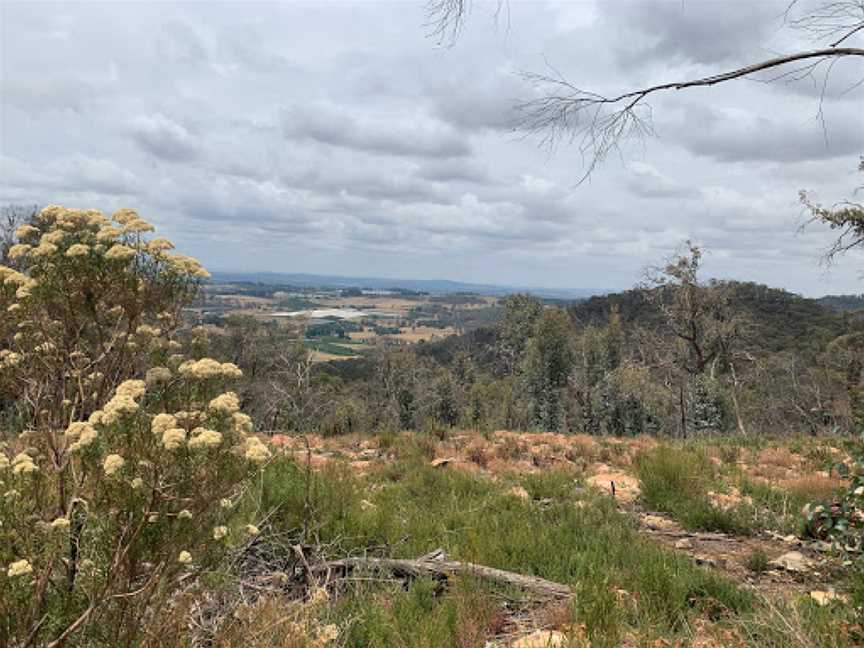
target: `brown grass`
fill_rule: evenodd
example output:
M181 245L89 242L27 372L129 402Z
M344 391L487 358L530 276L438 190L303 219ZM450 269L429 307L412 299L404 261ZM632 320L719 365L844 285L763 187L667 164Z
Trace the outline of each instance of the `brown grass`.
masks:
M469 461L483 468L487 467L489 459L489 445L483 438L474 438L467 446L465 452Z
M839 490L844 487L845 481L819 473L806 475L793 479L782 482L779 485L782 489L797 497L805 498L817 501L828 500Z
M783 447L766 448L757 454L757 463L764 465L764 464L790 469L795 468L799 466L801 459L798 455L794 454L789 448Z

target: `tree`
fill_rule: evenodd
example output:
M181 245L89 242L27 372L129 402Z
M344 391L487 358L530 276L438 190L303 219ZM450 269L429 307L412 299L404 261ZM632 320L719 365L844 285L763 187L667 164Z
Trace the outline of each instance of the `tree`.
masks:
M649 269L645 283L646 297L662 314L666 328L680 343L676 353L676 363L689 374L696 375L710 369L713 376L718 361L727 359L731 345L738 334L740 321L733 316L728 305L728 298L722 284L706 285L700 282L698 275L701 264L702 250L688 241L686 252L673 258L662 268Z
M718 282L703 285L698 278L703 251L688 241L686 252L673 257L664 267L649 270L644 287L646 297L662 315L663 326L675 341L671 361L678 374L680 429L683 435L689 429L719 428L722 421L722 410L712 384L720 371L729 371L734 379L732 396L739 430L743 433L745 429L737 399L738 385L733 356L735 344L740 335L743 324L741 317L733 314L725 284Z
M36 206L14 205L5 205L0 212L0 264L5 265L9 265L8 251L16 242L15 231L22 225L35 221L40 209Z
M535 333L528 344L524 364L524 373L532 398L534 423L543 430L556 431L561 429L563 422L563 391L567 384L574 361L574 355L571 344L571 323L566 311L556 308L544 309L537 323Z
M840 203L827 208L815 201L807 191L800 191L800 197L801 202L811 215L811 221L827 225L832 230L839 231L837 238L825 253L825 261L830 263L838 256L853 249L864 245L864 204L851 200L845 200ZM864 174L864 156L859 163L858 170ZM864 187L859 186L852 194L861 191Z
M505 375L513 375L519 370L529 338L533 335L535 326L543 311L542 303L536 298L528 294L514 294L506 297L503 301L504 312L497 326L498 339L497 346L497 352Z

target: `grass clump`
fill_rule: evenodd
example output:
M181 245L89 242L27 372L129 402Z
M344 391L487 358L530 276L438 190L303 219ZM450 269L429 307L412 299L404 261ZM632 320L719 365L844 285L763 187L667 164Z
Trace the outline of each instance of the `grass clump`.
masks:
M750 571L756 573L761 573L767 571L769 568L769 559L766 553L761 549L755 549L748 554L744 561L744 566Z
M738 509L723 509L713 504L708 497L708 492L715 479L715 467L701 451L659 446L641 453L636 459L636 473L639 480L643 500L648 507L672 515L687 529L738 534L750 533L752 528Z

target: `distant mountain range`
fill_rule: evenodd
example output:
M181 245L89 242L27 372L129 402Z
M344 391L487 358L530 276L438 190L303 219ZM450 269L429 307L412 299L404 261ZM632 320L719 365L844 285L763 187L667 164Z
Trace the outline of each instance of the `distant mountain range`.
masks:
M540 297L559 299L575 299L605 294L611 291L606 289L564 288L547 288L470 283L447 280L423 280L321 275L300 273L254 272L221 272L217 271L212 273L212 282L246 282L266 284L276 284L303 287L334 288L357 288L371 290L398 289L425 292L436 294L471 293L490 296L500 296L520 292L528 292Z

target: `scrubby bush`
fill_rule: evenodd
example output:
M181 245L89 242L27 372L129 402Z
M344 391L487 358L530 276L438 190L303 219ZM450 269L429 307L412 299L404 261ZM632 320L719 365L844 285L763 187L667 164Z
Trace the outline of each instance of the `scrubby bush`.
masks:
M850 444L850 461L838 464L837 469L841 476L848 480L848 485L833 502L824 502L806 506L804 512L807 526L811 533L835 541L839 547L857 556L864 547L864 434ZM864 561L858 559L858 568L864 572Z
M269 450L251 433L251 422L227 384L241 375L236 366L207 358L190 358L179 354L180 345L173 338L181 323L180 312L207 273L196 260L171 252L172 244L164 239L143 237L154 228L129 209L116 212L112 222L101 213L50 206L17 231L18 242L9 250L16 267L0 267L0 402L11 403L22 429L6 433L0 454L0 645L135 645L158 636L177 590L189 577L215 565L233 536L258 532L253 526L232 528L231 509L247 477L269 457Z

